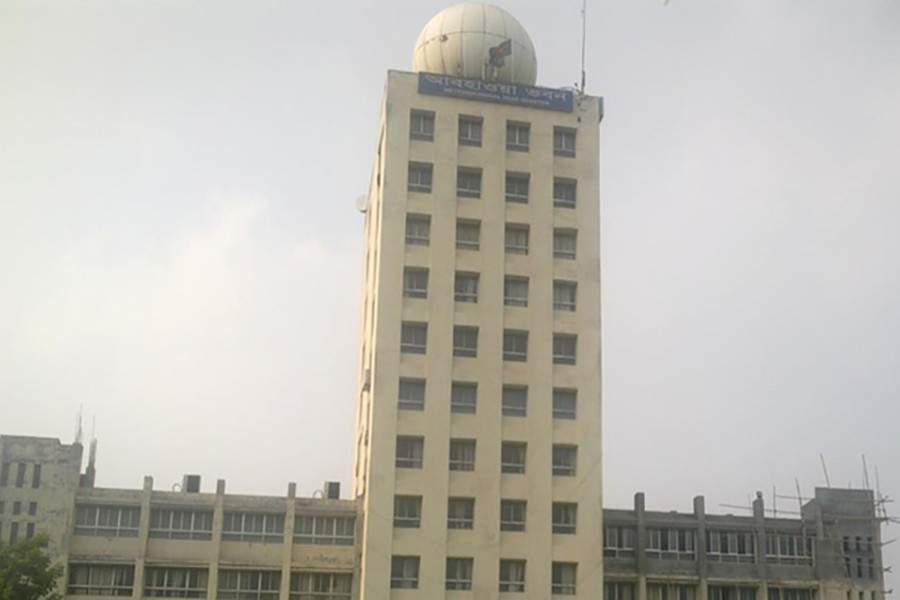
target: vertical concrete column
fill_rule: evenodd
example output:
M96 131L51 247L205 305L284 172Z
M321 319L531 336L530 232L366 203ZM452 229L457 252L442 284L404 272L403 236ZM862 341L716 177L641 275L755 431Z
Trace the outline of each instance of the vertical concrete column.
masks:
M295 500L296 496L296 483L292 482L288 484L288 490L285 505L285 518L283 540L282 573L279 600L289 600L294 528L295 524L296 504Z
M646 581L647 566L646 549L647 541L645 515L645 496L643 492L637 492L634 497L634 508L636 519L635 545L637 578L637 600L647 600Z
M207 596L207 600L216 600L218 589L218 575L224 517L225 480L219 479L216 486L216 496L214 506L213 528L212 533Z
M149 476L144 477L141 499L139 525L137 554L135 562L134 584L133 587L132 598L143 598L144 576L147 548L149 536L149 529L152 493L153 489L153 479Z
M833 553L829 553L826 560L826 555L825 548L831 546L831 541L826 538L821 509L821 506L817 500L812 506L816 530L816 540L814 546L814 570L815 576L819 584L818 598L823 599L827 598L823 576L827 568L825 563L834 561ZM806 518L804 513L800 518Z
M766 561L767 539L765 527L765 510L763 494L758 491L752 505L755 528L755 553L757 576L759 583L759 600L767 600L768 596L768 587L767 583L768 575L768 567Z
M696 496L693 501L694 515L697 521L697 538L696 543L697 563L699 579L698 594L698 600L708 600L708 579L707 544L706 534L705 513L705 500L703 496Z

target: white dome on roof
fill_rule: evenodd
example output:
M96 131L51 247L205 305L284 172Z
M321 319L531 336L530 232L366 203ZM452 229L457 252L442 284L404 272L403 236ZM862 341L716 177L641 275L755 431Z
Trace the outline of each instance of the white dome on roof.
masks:
M503 9L484 3L460 3L452 6L440 12L428 21L417 39L413 59L413 70L417 72L427 72L478 79L492 79L504 82L532 85L536 82L537 62L531 39L517 20Z

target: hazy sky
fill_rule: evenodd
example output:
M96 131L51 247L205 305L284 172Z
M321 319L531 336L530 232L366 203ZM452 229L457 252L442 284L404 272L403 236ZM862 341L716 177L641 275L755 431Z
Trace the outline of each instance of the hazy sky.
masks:
M420 27L447 3L433 0L332 1L0 0L0 432L73 438L79 406L99 439L98 485L137 487L147 473L165 490L187 473L202 473L206 490L224 477L231 492L283 494L290 480L307 496L327 479L350 480L363 227L353 201L367 190L385 70L407 68ZM704 494L710 511L738 513L756 491L795 495L795 477L806 495L825 481L818 454L825 456L832 485L863 485L862 454L886 495L900 495L900 6L898 0L596 0L588 6L588 92L606 97L606 116L601 126L606 506L630 507L634 491L646 491L649 508L688 511L693 495ZM579 79L580 1L499 1L530 31L538 56L540 85L567 86ZM796 510L797 500L777 499L780 510ZM898 543L886 555L900 569ZM884 531L887 540L900 535L895 524Z

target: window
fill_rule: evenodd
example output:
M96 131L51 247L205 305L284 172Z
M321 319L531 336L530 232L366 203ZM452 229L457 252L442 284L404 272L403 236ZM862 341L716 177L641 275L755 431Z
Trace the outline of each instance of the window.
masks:
M695 585L681 584L652 583L647 583L647 600L695 600L696 595L695 591L696 589Z
M19 533L19 522L12 522L10 525L10 534L9 543L11 544L17 541Z
M505 191L505 199L507 202L522 203L527 203L529 196L529 175L520 173L508 173L506 174Z
M529 151L530 125L527 123L509 121L507 124L507 137L506 146L508 150L521 151Z
M479 117L466 116L462 115L459 118L459 128L458 141L460 145L481 146L482 138L483 120Z
M392 556L391 565L391 588L398 589L418 589L419 564L420 560L418 556Z
M555 595L575 595L576 591L577 571L577 563L552 562L552 578L551 593Z
M576 230L568 229L554 229L553 244L554 254L554 258L561 259L572 260L576 259L577 234Z
M21 511L22 505L21 501L14 501L13 503L13 507L12 512L13 516L21 515Z
M172 509L151 509L149 537L154 538L204 540L210 540L212 536L213 510Z
M529 244L529 226L516 224L508 224L505 230L505 252L512 254L520 254L527 255Z
M558 281L554 281L553 292L553 304L554 310L565 311L576 311L576 299L577 283L569 281Z
M9 474L10 470L10 463L4 461L0 466L0 486L4 487L8 485Z
M807 565L813 563L813 538L799 534L780 534L773 532L767 532L766 539L766 561L770 563Z
M290 600L350 600L352 587L352 575L348 573L334 573L296 572L291 574L290 591Z
M739 587L715 585L709 585L708 590L708 600L756 600L756 588L752 587Z
M399 384L399 389L398 408L405 410L424 410L425 394L425 380L417 379L400 379Z
M475 303L478 299L478 290L479 276L477 273L457 272L455 275L455 300L459 302L464 302Z
M35 534L35 523L31 522L30 522L26 524L26 538L29 539L33 538Z
M395 466L398 468L408 468L421 469L423 461L424 438L411 436L398 436L396 443L396 455Z
M572 420L576 419L577 409L577 391L573 389L568 389L554 388L552 401L553 403L553 418L557 419Z
M278 600L280 589L281 571L239 570L220 570L218 578L218 591L217 600Z
M572 365L576 363L576 358L577 336L570 334L563 334L555 333L553 337L553 360L554 364L563 364Z
M465 382L453 382L451 389L451 413L462 413L475 414L477 406L477 384Z
M453 336L453 355L460 357L477 357L478 333L478 328L466 326L455 326Z
M502 415L509 416L523 417L527 415L527 387L523 386L504 386L502 392Z
M18 463L17 467L16 486L18 488L23 488L24 484L26 469L26 463Z
M42 467L43 466L39 463L33 465L32 488L36 489L40 487Z
M500 513L500 531L519 532L525 531L526 511L526 501L522 500L501 500Z
M471 250L478 250L480 246L480 221L463 220L461 219L457 221L456 236L456 244L457 248Z
M755 562L755 539L753 532L723 531L707 530L707 551L709 560L714 561L750 563Z
M111 537L137 537L138 533L140 517L140 507L85 505L77 505L76 509L75 522L75 535L81 535Z
M163 567L148 567L145 572L145 596L154 597L206 598L208 583L208 571L204 569L198 569Z
M28 511L28 515L31 516L36 516L37 512L37 503L35 502L29 502Z
M528 302L528 297L529 281L527 277L523 277L507 276L504 281L504 304L508 306L527 306Z
M280 543L283 539L285 514L275 513L233 512L227 511L224 513L222 539L224 541L236 541L274 543Z
M448 501L448 529L472 529L474 520L474 498L451 497Z
M503 359L509 361L516 361L523 362L527 360L528 340L528 332L522 331L505 330L503 342Z
M459 168L457 175L457 194L459 197L480 198L481 194L481 187L482 173L480 169L466 168Z
M300 544L353 546L355 539L355 516L326 516L296 515L294 537L294 542Z
M412 214L407 215L405 239L407 245L421 245L428 246L430 238L430 216L426 215L417 215Z
M397 495L394 499L394 507L393 526L396 528L419 528L421 519L422 496L409 496Z
M410 162L408 168L408 191L415 192L430 193L432 188L433 165L429 163L424 163Z
M552 506L552 532L555 534L575 534L577 521L577 503L558 502L554 502Z
M634 547L635 532L634 528L621 526L608 525L604 527L604 535L603 539L604 551L604 556L611 557L633 557L635 552Z
M426 298L428 285L429 273L427 269L413 268L404 268L403 291L403 296L413 298Z
M400 348L401 352L408 353L423 354L426 352L427 338L427 324L423 323L403 322L401 329L401 344Z
M473 471L475 467L475 457L476 445L475 440L451 439L449 451L449 470L454 471Z
M680 560L693 560L695 556L694 552L695 544L695 531L687 529L661 528L648 527L647 532L648 540L646 552L648 556L658 558Z
M603 600L635 600L634 584L630 582L604 582Z
M526 561L517 559L501 559L499 571L499 591L504 592L513 592L524 593L525 589L525 575Z
M571 179L554 178L553 194L554 206L565 208L574 208L576 205L576 181Z
M815 600L816 596L816 589L802 588L782 588L771 586L768 586L768 600ZM873 592L872 596L873 600L876 596Z
M134 566L118 565L75 564L69 566L69 577L67 589L67 595L102 596L132 596L134 581Z
M502 442L501 451L501 472L511 474L525 474L527 447L526 443L520 442Z
M473 558L448 557L446 561L446 579L445 588L448 590L471 590L472 586Z
M434 137L435 113L430 111L412 110L410 114L410 139L423 140L431 141Z
M554 444L552 451L552 474L555 476L575 476L577 468L577 446L573 445L558 444Z
M560 156L575 157L575 150L576 130L567 128L558 127L554 127L554 155Z

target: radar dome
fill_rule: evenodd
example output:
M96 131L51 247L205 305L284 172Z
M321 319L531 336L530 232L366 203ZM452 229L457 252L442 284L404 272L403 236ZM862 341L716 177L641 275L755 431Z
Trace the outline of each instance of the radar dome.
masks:
M478 79L490 79L510 83L533 85L536 80L537 62L532 42L526 31L514 17L498 7L481 3L460 3L452 6L438 13L424 27L417 40L413 58L413 70L417 72L427 72Z

